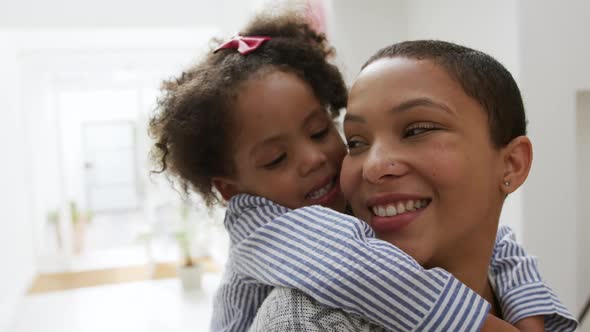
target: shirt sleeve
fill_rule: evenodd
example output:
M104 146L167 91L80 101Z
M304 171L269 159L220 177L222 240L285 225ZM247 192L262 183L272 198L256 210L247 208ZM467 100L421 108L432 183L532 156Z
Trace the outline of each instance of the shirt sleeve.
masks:
M258 283L253 279L243 275L237 275L231 267L231 259L227 262L222 281L214 295L210 331L246 331L250 325L257 311L273 288L272 286ZM262 197L245 194L235 195L229 202L227 211L225 216L224 225L230 237L231 243L230 250L257 229L291 210Z
M386 242L374 238L368 226L358 219L317 205L294 210L279 217L259 228L232 250L230 258L235 271L265 284L298 289L324 305L362 316L390 331L478 331L483 323L490 308L487 302L447 272L438 268L427 270L398 248Z
M544 316L545 326L545 331L575 331L577 323L574 317L560 301L551 289L543 281L538 270L537 257L527 255L524 249L517 242L513 232L508 226L503 226L499 229L493 253L490 268L490 280L499 301L504 319L510 323L514 324L524 318L534 316Z

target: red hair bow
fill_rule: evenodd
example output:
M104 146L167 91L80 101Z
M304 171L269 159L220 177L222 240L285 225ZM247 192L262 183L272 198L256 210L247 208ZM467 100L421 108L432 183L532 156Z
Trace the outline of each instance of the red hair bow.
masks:
M238 52L243 55L247 54L255 50L259 47L266 41L271 39L270 37L248 36L237 36L224 43L214 50L214 53L222 49L237 49Z

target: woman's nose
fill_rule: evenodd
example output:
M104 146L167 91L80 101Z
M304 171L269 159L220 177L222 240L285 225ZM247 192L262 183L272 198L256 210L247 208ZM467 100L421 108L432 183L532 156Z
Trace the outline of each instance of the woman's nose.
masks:
M378 148L370 151L367 158L363 164L362 175L365 180L372 183L378 184L390 179L394 179L402 176L407 173L409 168L400 155L389 149Z

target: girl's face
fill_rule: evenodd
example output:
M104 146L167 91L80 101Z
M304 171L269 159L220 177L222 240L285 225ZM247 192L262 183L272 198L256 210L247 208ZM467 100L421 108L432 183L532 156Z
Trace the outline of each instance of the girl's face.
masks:
M240 88L232 121L237 129L234 138L234 162L235 176L224 180L225 185L217 185L218 189L222 187L226 188L226 197L239 193L247 193L264 197L289 208L296 208L317 204L343 211L346 204L340 189L339 178L342 161L346 153L345 146L335 127L332 119L320 103L309 86L294 74L275 70L245 82Z
M355 215L369 223L380 238L400 247L424 266L445 266L454 257L471 254L462 251L495 234L504 194L501 190L503 167L501 152L492 145L488 127L487 114L477 102L465 94L460 85L447 74L445 70L429 61L422 61L403 58L389 58L376 61L363 70L354 84L350 94L347 113L344 122L344 130L349 149L342 166L341 184L345 197L349 200Z

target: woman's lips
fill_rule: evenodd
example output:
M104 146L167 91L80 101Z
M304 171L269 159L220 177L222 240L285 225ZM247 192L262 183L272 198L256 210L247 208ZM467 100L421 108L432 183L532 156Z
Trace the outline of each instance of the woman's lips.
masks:
M411 211L413 212L408 212L392 217L381 217L373 215L371 221L371 225L373 229L377 232L394 232L400 230L409 224L419 215L421 211Z
M422 196L392 193L393 194L379 195L367 201L368 208L372 215L371 220L371 225L376 232L394 232L400 230L409 224L418 217L421 213L430 203L430 199Z

